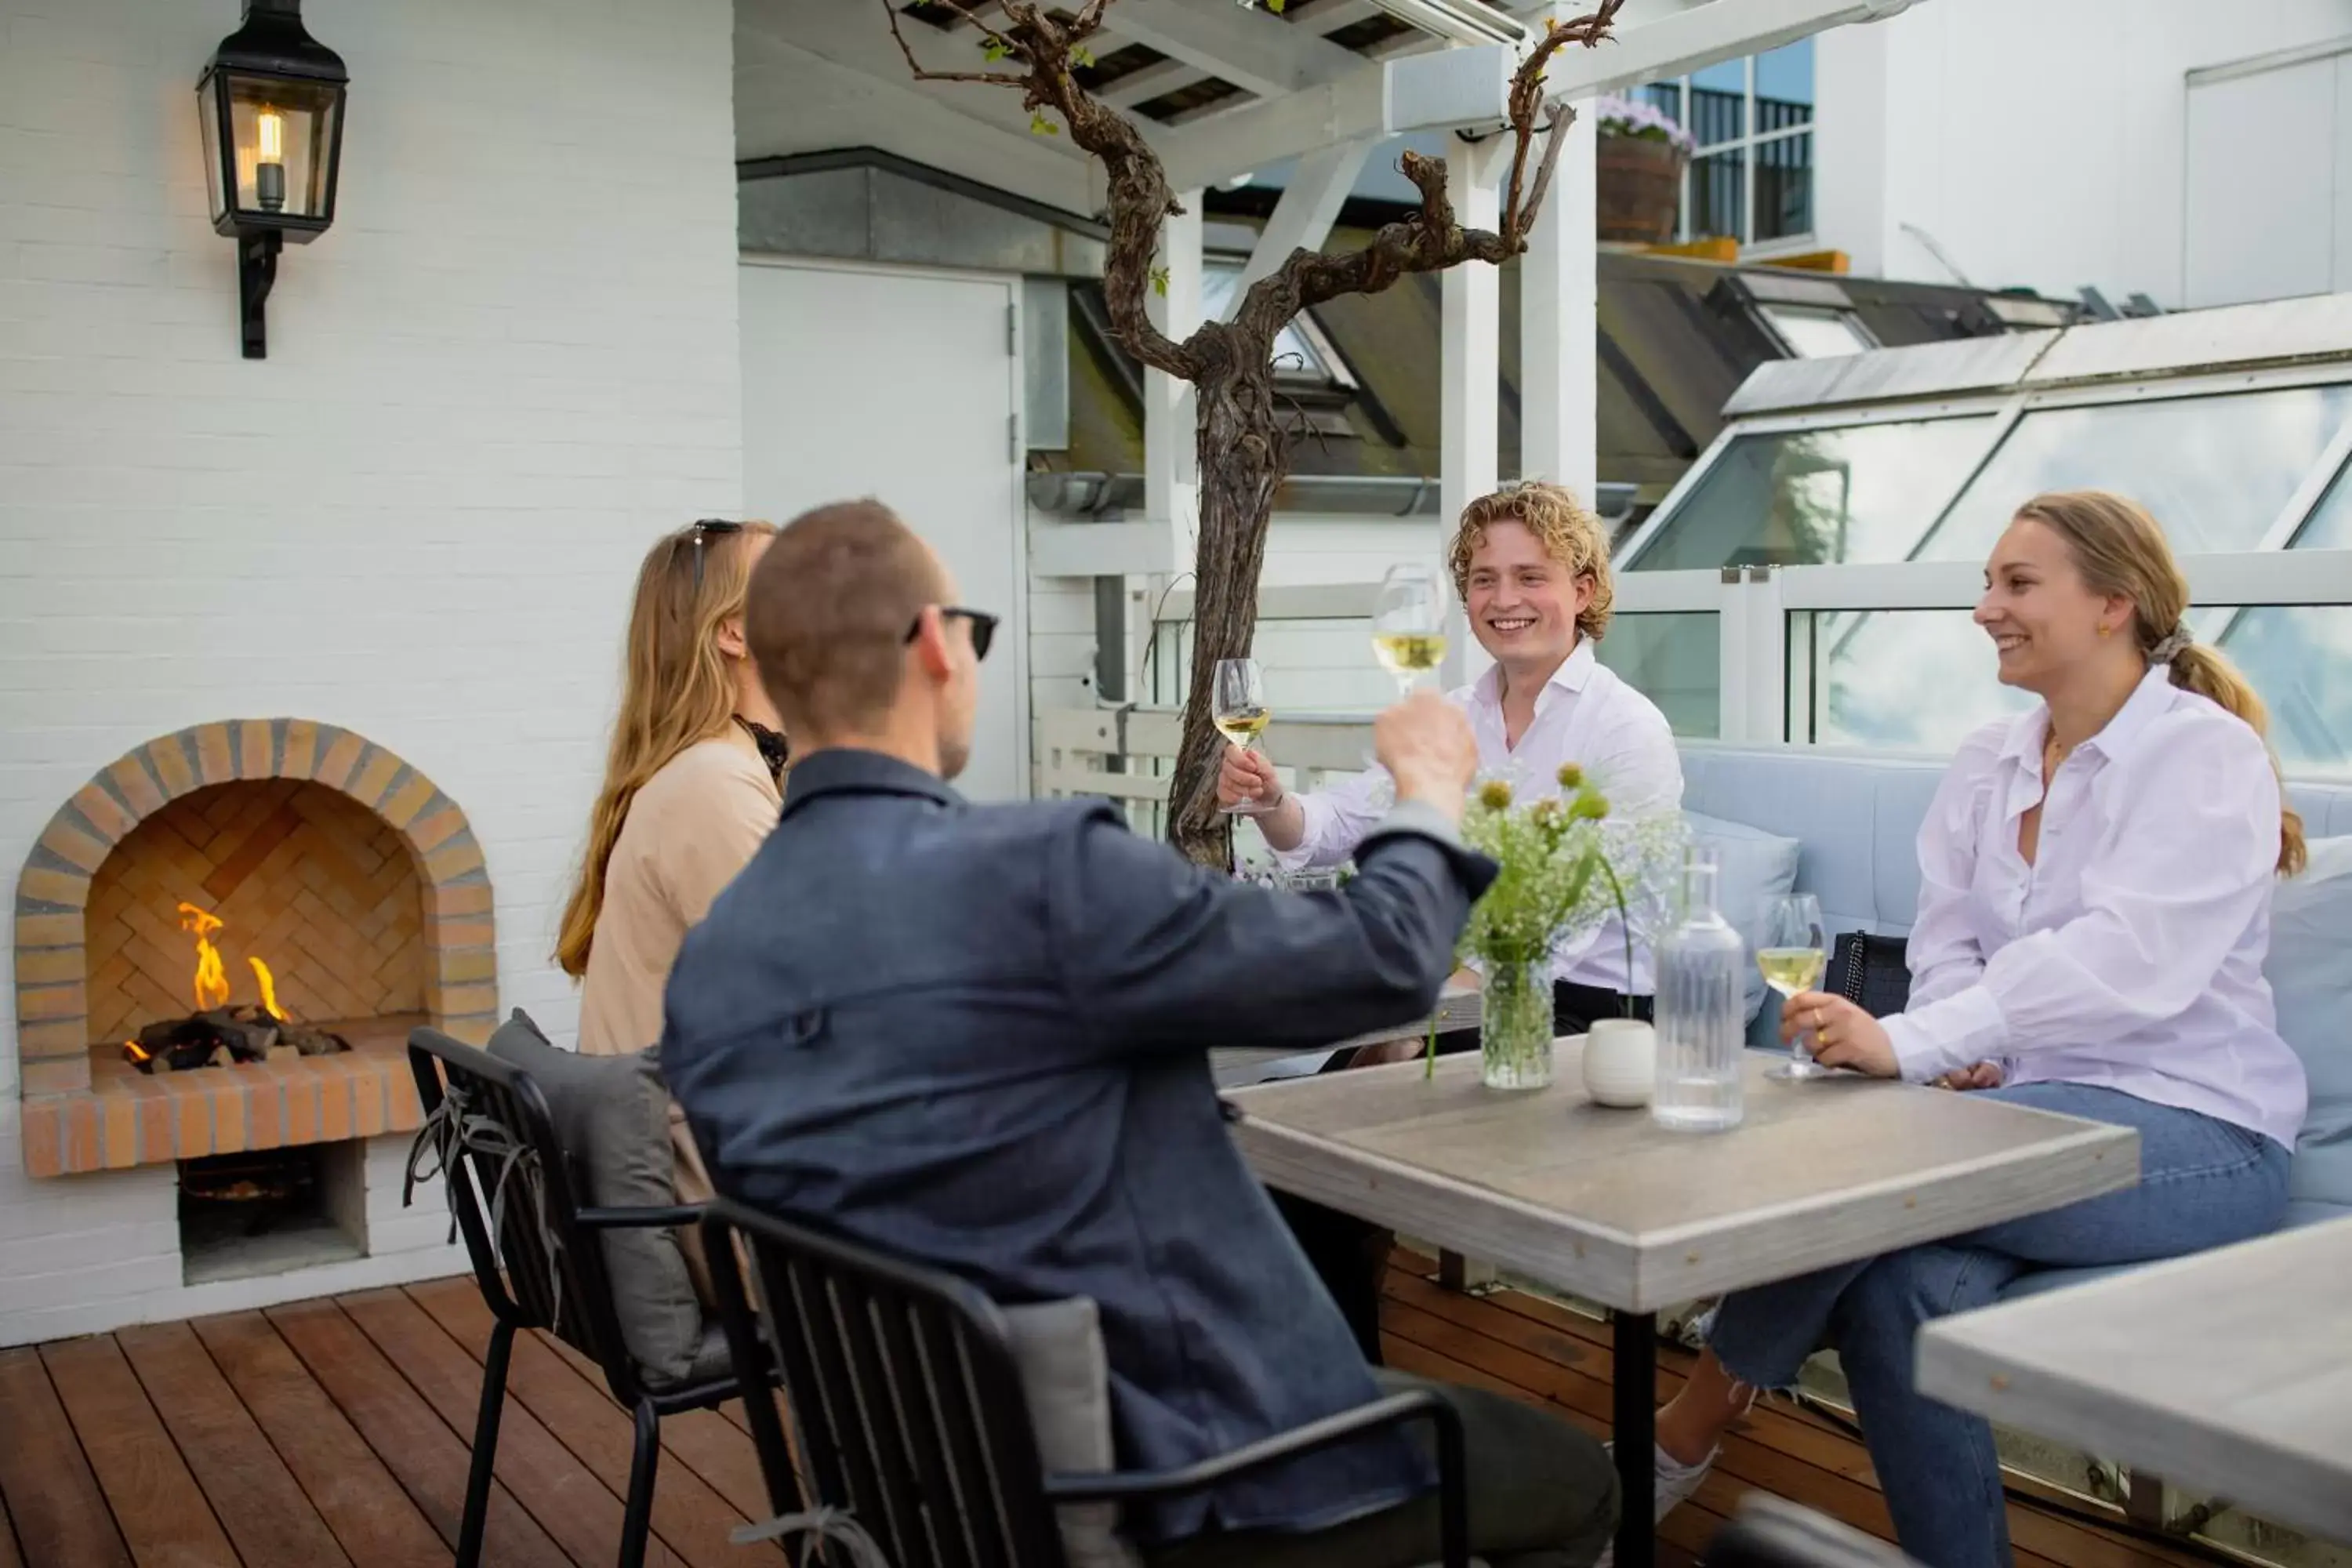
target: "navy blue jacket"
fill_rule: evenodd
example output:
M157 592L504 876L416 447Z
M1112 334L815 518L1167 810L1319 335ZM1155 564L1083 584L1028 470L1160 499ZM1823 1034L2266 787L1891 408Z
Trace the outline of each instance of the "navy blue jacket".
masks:
M1468 910L1494 867L1439 836L1397 826L1365 841L1359 876L1337 893L1276 894L1192 866L1166 846L1135 836L1102 801L972 806L933 775L874 752L833 750L796 762L779 827L686 941L668 985L661 1064L724 1192L961 1274L1005 1304L1088 1295L1100 1304L1120 1465L1158 1469L1195 1461L1376 1397L1373 1381L1340 1315L1227 1134L1205 1053L1212 1045L1318 1045L1421 1017L1433 1005ZM1429 1468L1406 1438L1383 1433L1164 1504L1129 1522L1146 1539L1190 1535L1207 1526L1318 1528L1402 1500L1430 1482Z

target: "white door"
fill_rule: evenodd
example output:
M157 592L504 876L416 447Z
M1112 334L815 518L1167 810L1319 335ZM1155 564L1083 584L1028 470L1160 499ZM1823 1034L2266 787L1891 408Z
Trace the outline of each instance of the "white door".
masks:
M747 514L782 523L816 505L872 495L892 508L938 551L957 580L961 603L1003 617L982 679L972 758L958 786L972 799L1014 799L1029 794L1021 476L1014 431L1019 363L1009 328L1018 280L747 260L740 272Z

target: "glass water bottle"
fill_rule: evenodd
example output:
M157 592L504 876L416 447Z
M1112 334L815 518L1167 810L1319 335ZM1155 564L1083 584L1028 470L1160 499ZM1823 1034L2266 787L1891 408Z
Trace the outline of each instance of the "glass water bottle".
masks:
M1655 1080L1651 1114L1660 1126L1677 1131L1713 1131L1738 1126L1743 1115L1744 1005L1748 960L1742 939L1717 909L1719 866L1713 852L1694 848L1684 867L1682 919L1655 943Z

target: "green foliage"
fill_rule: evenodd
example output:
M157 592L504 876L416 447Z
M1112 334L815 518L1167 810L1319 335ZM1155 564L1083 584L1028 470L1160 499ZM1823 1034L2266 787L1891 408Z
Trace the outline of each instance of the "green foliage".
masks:
M1170 270L1164 266L1152 268L1150 274L1150 279L1155 294L1165 298L1170 285Z
M1044 115L1043 111L1034 111L1029 128L1031 134L1044 136L1058 135L1060 128Z
M984 58L989 63L996 63L1007 58L1011 51L1006 43L1000 37L991 37L983 41L982 47Z
M1461 953L1494 963L1538 962L1573 927L1596 925L1616 907L1613 882L1603 873L1604 845L1597 825L1608 816L1607 801L1571 764L1560 770L1561 795L1517 805L1509 784L1491 779L1475 789L1461 824L1465 842L1493 858L1502 869L1474 909L1460 944Z
M1097 64L1096 58L1091 52L1082 45L1075 45L1070 48L1069 57L1071 64L1076 68L1089 68Z

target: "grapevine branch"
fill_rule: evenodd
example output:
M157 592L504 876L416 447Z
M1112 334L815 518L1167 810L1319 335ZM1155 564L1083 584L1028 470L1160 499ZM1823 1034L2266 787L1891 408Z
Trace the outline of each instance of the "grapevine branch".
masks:
M1516 68L1507 103L1513 157L1496 229L1464 227L1447 196L1445 161L1405 151L1398 167L1421 195L1419 206L1354 249L1330 252L1298 248L1247 290L1232 320L1203 321L1177 342L1150 320L1155 256L1165 218L1181 212L1160 160L1134 125L1093 97L1073 74L1091 62L1086 47L1117 0L1089 0L1073 16L1033 0L921 0L969 24L990 69L937 69L924 65L907 38L895 0L877 0L915 80L987 83L1019 89L1035 132L1052 135L1066 126L1074 144L1098 161L1107 175L1108 229L1102 294L1116 335L1142 363L1193 384L1198 394L1201 504L1193 666L1181 754L1171 795L1172 836L1195 859L1229 859L1230 828L1213 808L1216 739L1209 723L1210 677L1217 658L1245 656L1255 622L1255 586L1276 491L1286 471L1288 439L1272 384L1272 343L1299 311L1346 295L1380 293L1404 277L1477 261L1498 265L1525 251L1551 183L1573 112L1545 99L1546 70L1561 48L1603 42L1624 0L1598 0L1594 11L1569 21L1552 20Z

